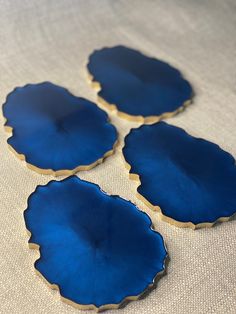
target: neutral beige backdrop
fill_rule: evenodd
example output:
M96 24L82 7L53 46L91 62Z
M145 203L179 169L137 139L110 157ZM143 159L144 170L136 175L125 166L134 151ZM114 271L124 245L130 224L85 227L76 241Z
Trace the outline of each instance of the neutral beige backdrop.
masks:
M217 0L200 1L190 0L179 1L123 0L116 1L96 0L90 1L42 0L0 0L0 102L4 102L7 94L15 87L31 82L51 81L69 88L74 94L96 100L96 94L87 83L84 69L89 53L97 48L119 44L123 44L142 50L148 54L164 59L180 69L193 85L196 94L193 104L184 113L167 121L184 128L194 136L202 137L217 143L236 157L236 2ZM144 299L133 303L118 311L123 314L127 313L173 313L177 314L194 313L236 313L236 220L218 225L211 229L195 231L180 229L159 221L156 213L150 211L135 198L136 184L128 179L128 173L122 162L120 148L115 155L107 159L105 163L88 172L78 173L81 178L97 183L108 193L117 194L136 203L151 216L155 227L164 236L170 257L167 274L159 283L157 289ZM22 213L25 208L28 195L35 189L36 185L47 183L53 177L40 175L31 171L8 150L6 142L7 136L1 126L0 134L0 313L6 314L25 313L78 313L79 311L61 302L58 292L52 292L34 272L33 264L38 255L35 251L30 251L27 246L27 240ZM139 124L129 123L111 115L111 119L120 133L121 144L129 129Z

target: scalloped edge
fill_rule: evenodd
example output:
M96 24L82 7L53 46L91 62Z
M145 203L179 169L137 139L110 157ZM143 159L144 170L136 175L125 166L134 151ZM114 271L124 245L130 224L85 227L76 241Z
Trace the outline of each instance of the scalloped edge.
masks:
M190 98L184 102L183 103L179 108L172 112L166 112L160 115L154 115L145 117L141 115L131 115L126 113L122 111L119 111L117 105L108 103L108 102L103 99L102 97L98 96L98 92L102 90L102 86L100 82L96 81L93 75L89 72L88 67L90 60L88 60L85 66L87 76L87 80L90 85L97 93L97 102L101 107L113 112L119 117L123 119L125 119L131 122L138 122L144 124L152 124L160 121L166 119L173 117L179 113L184 111L189 105L193 103L193 100L194 92L192 89L192 94ZM182 75L182 73L177 69L176 69L180 74L183 79L185 79ZM167 63L167 64L172 67L169 63ZM91 55L92 54L90 54L89 59ZM106 48L108 47L103 47Z
M94 162L90 164L86 165L80 165L73 169L68 169L54 170L50 168L48 169L38 167L32 164L27 161L27 157L25 154L19 153L8 143L8 147L14 154L17 158L23 161L25 161L27 168L36 172L39 174L47 175L51 175L55 177L60 176L68 176L73 175L80 171L85 171L90 170L100 164L103 163L106 158L114 154L116 149L119 144L118 135L119 137L119 135L116 128L111 122L109 117L106 112L103 112L107 115L107 119L106 123L108 123L113 126L116 132L117 136L117 138L113 145L112 149L108 151L100 158ZM10 134L9 138L8 139L14 136L14 128L8 125L6 125L8 121L4 115L3 110L2 111L2 115L5 121L4 124L4 129L6 133ZM6 101L3 103L2 108L6 105L7 99L10 94L14 92L17 87L16 86L6 97ZM75 97L79 97L71 93L69 89L62 87L63 88L69 93ZM29 83L21 87L26 87L29 85L33 85ZM46 82L47 81L39 83L34 83L37 84L41 84ZM100 109L102 109L98 107L96 103L94 103L94 105Z
M44 187L48 186L51 182L59 182L56 180L50 180L47 184L43 185L38 185L35 189L29 196L27 200L27 208L23 212L24 221L27 234L29 237L28 244L28 248L39 251L39 258L36 259L34 263L34 269L37 275L46 283L48 287L54 290L58 291L61 300L65 303L72 306L77 309L82 310L94 310L97 312L101 312L107 310L119 309L122 306L127 302L139 300L144 294L150 291L155 287L157 283L162 277L166 272L166 266L169 255L166 246L163 236L159 232L155 230L151 219L147 213L139 209L135 204L130 201L123 199L127 202L132 204L136 207L138 211L147 216L150 222L149 228L155 233L157 233L161 236L165 250L166 254L163 263L163 270L157 273L150 284L139 294L135 296L128 296L123 299L120 303L114 304L106 304L99 307L93 304L87 304L89 305L81 304L77 303L69 299L62 296L61 294L59 285L50 283L40 272L36 269L35 264L41 258L40 245L34 242L30 242L30 238L32 235L31 231L26 227L26 221L24 216L29 207L29 201L30 197L34 194L39 187ZM98 184L83 180L78 177L77 178L82 181L94 185L103 193L108 196L118 198L122 198L118 195L113 195L109 194L102 190ZM71 176L59 181L60 182L64 181L70 178Z
M190 221L188 222L184 222L176 220L168 216L164 215L162 211L160 206L156 205L154 205L147 200L143 195L138 192L138 187L141 186L140 174L130 172L131 168L131 166L126 160L123 151L125 145L124 143L124 147L122 149L122 158L124 162L125 166L125 167L128 171L129 178L134 181L138 183L138 185L136 191L136 197L140 200L150 209L158 212L160 219L160 220L168 223L176 227L183 228L189 228L193 230L195 230L205 228L209 228L213 227L216 223L226 222L230 220L235 216L236 216L236 211L233 215L226 217L220 217L216 220L213 222L206 222L195 224L194 223ZM219 147L220 148L218 144L212 143L215 145ZM202 138L198 138L194 137L197 139L201 139ZM131 133L129 133L125 136L127 136ZM186 131L185 132L188 134Z

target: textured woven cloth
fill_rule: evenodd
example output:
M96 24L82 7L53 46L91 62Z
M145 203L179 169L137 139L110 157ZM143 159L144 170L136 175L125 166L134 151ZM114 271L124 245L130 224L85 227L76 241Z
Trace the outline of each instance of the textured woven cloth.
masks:
M224 149L236 156L236 2L219 0L205 1L186 0L180 1L123 0L115 1L65 0L43 1L29 0L0 0L0 99L3 104L7 94L16 86L22 86L30 82L39 82L47 80L66 87L75 94L96 101L96 94L86 82L85 66L89 54L93 49L120 44L139 49L148 54L165 60L180 69L188 80L192 83L195 91L194 103L185 112L167 121L182 127L192 135L210 140L217 143ZM108 193L117 194L136 203L151 216L155 228L164 236L170 257L167 270L167 275L160 280L156 289L140 301L132 302L118 313L169 313L181 314L186 313L236 313L236 219L226 223L219 224L213 228L195 231L176 228L158 220L157 214L148 209L135 198L136 182L130 181L121 157L121 149L124 135L128 133L130 128L138 125L121 119L112 114L111 119L119 131L121 144L114 156L107 159L105 163L88 172L82 172L78 174L81 178L97 183ZM24 228L23 211L27 205L27 197L38 184L46 184L53 177L40 175L31 171L9 151L6 143L7 135L1 126L0 134L0 168L1 172L0 181L0 313L8 314L21 313L78 313L79 311L61 301L58 292L50 290L42 280L34 272L33 264L38 256L38 252L29 250L27 244L28 237ZM1 125L5 122L1 116Z

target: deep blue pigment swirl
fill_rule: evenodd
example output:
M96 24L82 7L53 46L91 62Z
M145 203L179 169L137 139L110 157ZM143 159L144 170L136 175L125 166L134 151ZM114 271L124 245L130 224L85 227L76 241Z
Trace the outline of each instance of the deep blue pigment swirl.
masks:
M110 196L101 191L97 185L83 181L74 175L62 181L51 181L45 186L38 186L35 192L28 198L28 207L24 214L27 229L31 232L30 243L34 243L40 246L41 257L35 263L36 268L49 283L58 285L62 296L76 303L85 305L94 304L97 308L108 304L118 304L128 296L136 296L140 294L151 284L158 273L164 270L164 262L167 254L161 235L151 229L151 222L148 216L131 203L117 196Z
M101 89L98 94L102 98L108 103L116 105L118 110L127 114L137 116L141 115L145 117L152 116L158 116L168 112L173 112L182 106L185 102L191 98L192 94L192 89L189 83L182 77L180 72L168 64L155 58L147 57L138 51L122 46L117 46L110 48L104 48L100 50L96 50L90 55L88 65L87 65L89 73L93 76L93 80L100 83Z
M104 154L113 149L113 146L117 138L117 133L114 127L109 123L107 114L93 103L83 98L75 97L64 88L48 82L38 84L30 84L23 87L19 87L9 94L3 108L3 114L7 120L6 125L13 128L13 135L8 139L8 143L12 146L17 153L25 155L26 161L35 166L42 169L51 169L55 171L67 169L72 170L79 166L85 166L93 163L102 158Z
M138 174L140 177L141 184L138 188L138 192L148 200L152 205L159 206L163 214L179 222L192 222L194 225L206 222L212 223L222 217L231 217L236 211L236 168L234 158L215 144L205 140L193 137L180 128L162 122L155 124L141 127L137 129L133 129L130 134L126 137L123 152L126 161L130 164L131 168L130 172Z

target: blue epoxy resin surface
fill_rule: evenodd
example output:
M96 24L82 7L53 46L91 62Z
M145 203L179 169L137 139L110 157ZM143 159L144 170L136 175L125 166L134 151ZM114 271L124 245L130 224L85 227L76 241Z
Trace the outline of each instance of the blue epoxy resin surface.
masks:
M107 152L112 150L117 138L117 133L114 127L109 123L107 114L93 103L83 98L76 97L68 92L65 88L55 85L49 82L37 84L30 84L23 87L19 87L9 94L3 108L3 113L7 121L5 126L13 128L13 135L7 140L11 147L19 154L23 154L27 162L32 165L41 169L50 169L57 171L66 169L72 170L80 166L88 166L104 156Z
M150 285L157 274L164 270L164 262L167 254L161 235L151 229L151 222L149 217L144 213L138 210L135 205L117 196L110 196L101 191L97 185L83 181L74 175L62 181L52 181L44 186L38 186L35 192L28 198L28 207L24 214L27 229L31 232L30 243L34 243L40 246L41 257L35 262L35 267L49 283L58 285L62 296L76 303L86 305L93 304L98 308L107 304L118 304L128 296L136 296L140 294Z
M169 113L174 112L180 108L183 104L191 98L192 94L192 89L190 85L181 75L179 71L168 64L155 58L148 57L138 51L122 46L118 46L110 48L104 48L100 50L96 50L90 55L87 67L94 80L100 83L101 89L98 94L102 98L108 103L116 105L119 111L130 115L147 117L150 116L159 116L165 113Z
M236 211L236 168L234 158L215 144L205 140L192 137L183 130L177 127L161 122L148 126L143 126L137 129L133 129L130 134L126 137L123 152L126 161L131 167L130 172L140 175L141 184L138 188L138 193L153 205L160 206L163 215L173 219L178 222L191 222L195 225L207 222L212 223L221 217L231 217Z

